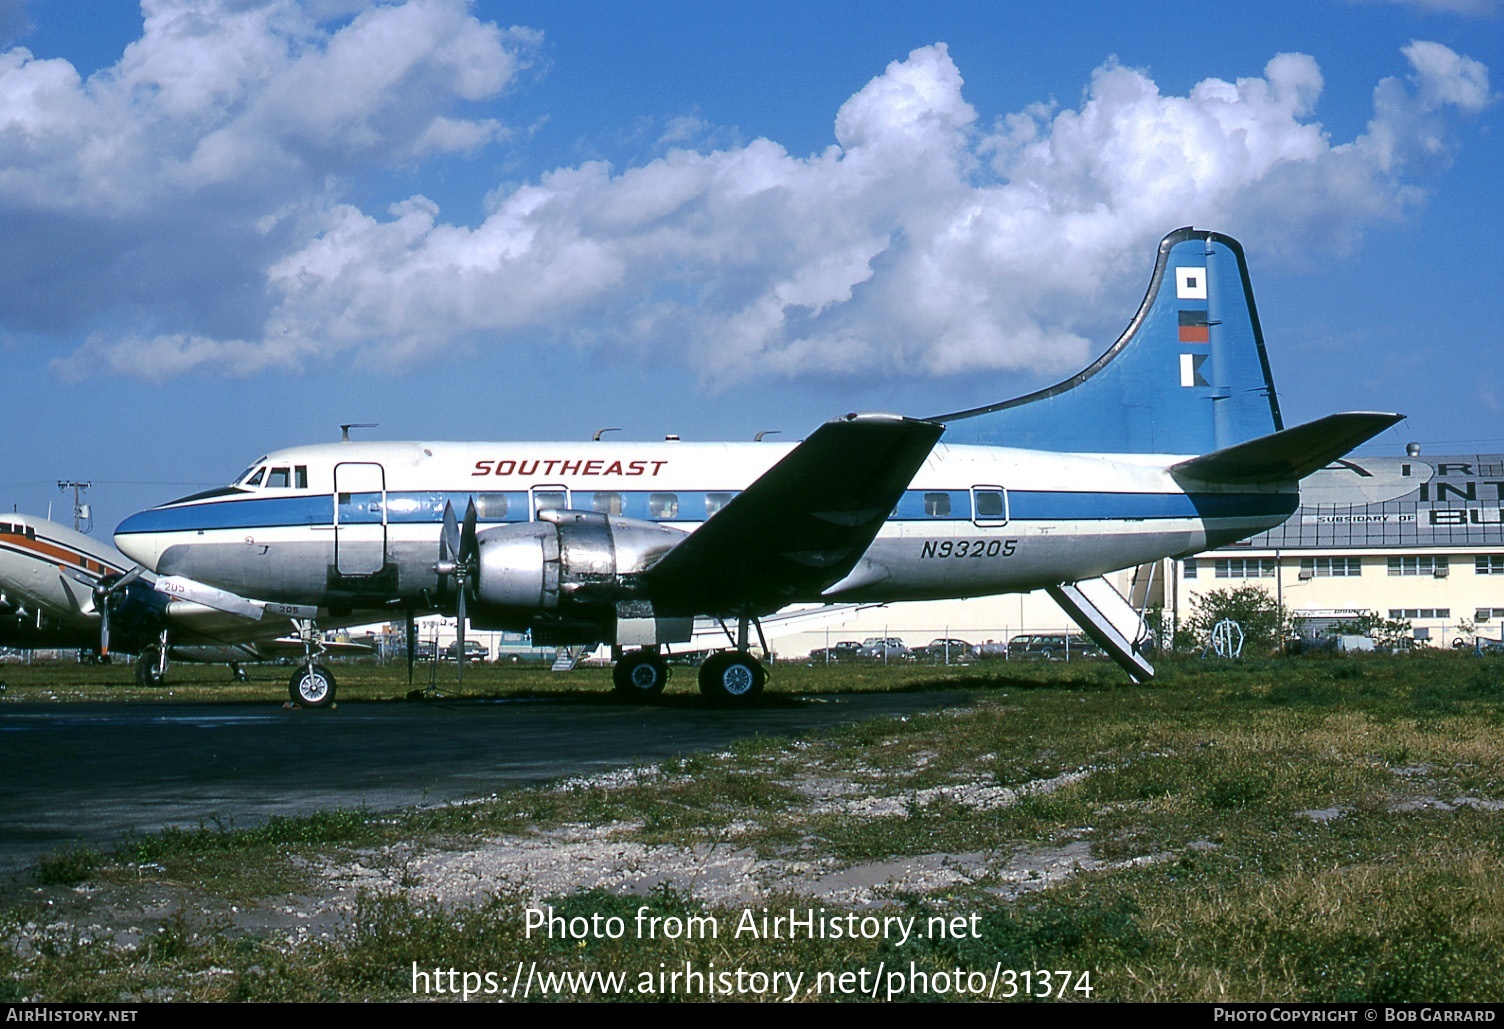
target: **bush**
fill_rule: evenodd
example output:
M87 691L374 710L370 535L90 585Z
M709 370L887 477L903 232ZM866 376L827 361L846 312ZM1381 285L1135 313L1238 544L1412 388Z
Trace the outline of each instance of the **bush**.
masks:
M1240 586L1211 590L1196 597L1193 602L1195 610L1186 621L1186 626L1195 636L1200 646L1208 646L1213 628L1221 620L1228 619L1238 623L1244 635L1244 655L1264 654L1277 650L1289 634L1286 620L1274 596L1255 584L1245 584Z

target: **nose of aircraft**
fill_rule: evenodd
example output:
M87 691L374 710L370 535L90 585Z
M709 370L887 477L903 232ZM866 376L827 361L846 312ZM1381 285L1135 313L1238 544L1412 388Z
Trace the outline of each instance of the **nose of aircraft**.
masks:
M153 571L157 571L157 565L161 555L161 533L154 531L152 511L144 511L126 518L116 529L114 535L115 546L131 560Z

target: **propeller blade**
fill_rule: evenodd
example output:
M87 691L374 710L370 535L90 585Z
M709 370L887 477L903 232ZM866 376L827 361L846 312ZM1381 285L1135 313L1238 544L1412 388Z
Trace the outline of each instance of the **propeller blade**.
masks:
M100 632L100 645L99 652L102 657L109 655L110 631L110 606L107 596L104 603L100 608L101 625Z
M58 564L59 570L69 577L80 583L93 589L97 589L102 581L101 576L85 571L72 565L64 564Z
M457 686L463 686L463 670L465 662L465 634L467 618L466 611L466 591L463 587L458 591L457 606L457 639L456 643L457 651L456 657L457 665Z
M145 572L145 568L140 565L136 565L128 572L109 586L108 591L113 593L123 589L138 578Z
M478 540L476 527L478 518L476 506L472 495L468 500L462 529L459 540L456 559L458 563L468 566L478 557Z
M417 643L415 622L412 608L407 608L406 613L405 635L408 679L408 686L412 685Z
M440 543L440 561L453 561L457 559L461 544L461 532L451 503L446 500Z

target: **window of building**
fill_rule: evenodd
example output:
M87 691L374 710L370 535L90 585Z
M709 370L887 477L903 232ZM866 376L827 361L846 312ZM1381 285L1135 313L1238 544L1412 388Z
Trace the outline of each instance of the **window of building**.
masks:
M1440 556L1422 555L1418 556L1409 556L1389 557L1387 562L1388 576L1433 576L1438 573L1445 574L1449 566L1447 556Z
M1318 557L1301 559L1301 573L1308 577L1361 577L1361 559L1357 557Z
M1475 560L1475 573L1479 575L1504 575L1504 554L1496 554L1494 555L1476 555Z
M951 513L951 499L949 493L937 492L926 492L924 496L925 515L933 517L949 517Z
M1187 579L1194 579L1198 577L1198 564L1197 559L1188 559L1183 562L1183 576Z
M1389 609L1389 618L1393 620L1438 619L1450 619L1450 608L1419 608L1417 609Z
M1474 620L1478 622L1485 622L1497 618L1504 618L1504 608L1495 607L1493 608L1478 608L1475 612Z
M1276 561L1271 558L1219 558L1214 560L1215 576L1219 578L1273 578L1276 573Z

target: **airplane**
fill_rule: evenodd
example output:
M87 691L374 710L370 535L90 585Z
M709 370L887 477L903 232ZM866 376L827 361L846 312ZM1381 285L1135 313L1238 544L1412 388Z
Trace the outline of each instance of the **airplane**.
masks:
M1044 588L1138 682L1152 677L1142 617L1104 577L1115 570L1222 546L1278 525L1298 507L1298 481L1403 418L1391 413L1351 412L1284 427L1242 246L1228 235L1186 227L1162 239L1146 295L1121 337L1086 369L1053 386L1001 403L925 418L876 413L846 415L821 425L801 442L341 442L288 448L261 456L229 484L137 513L118 525L114 539L125 555L160 574L187 577L236 595L327 609L336 614L446 610L479 628L530 631L536 645L611 644L614 686L624 694L652 698L667 681L664 647L687 640L696 614L734 622L729 644L700 665L700 691L721 703L748 703L761 693L768 674L748 643L761 618L794 603L873 603L980 596Z
M246 679L240 664L303 654L304 640L284 634L277 617L317 616L318 611L251 605L221 596L201 584L168 581L146 574L118 550L75 530L42 518L15 513L0 515L0 646L28 649L61 648L95 652L105 661L112 649L139 656L135 667L138 686L154 686L162 683L170 660L228 664L237 682ZM356 643L330 643L324 646L342 653L370 654L372 648Z

